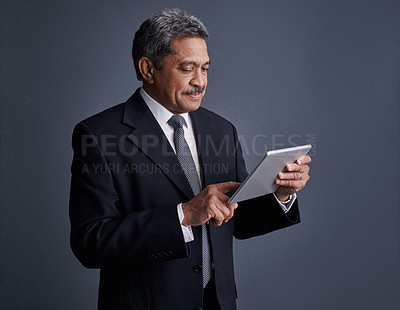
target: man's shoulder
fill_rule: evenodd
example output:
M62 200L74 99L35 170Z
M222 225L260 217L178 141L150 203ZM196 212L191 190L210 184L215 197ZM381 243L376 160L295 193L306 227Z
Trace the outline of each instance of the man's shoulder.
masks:
M133 106L138 102L138 91L136 91L128 100L122 103L117 104L106 109L82 120L77 126L81 126L88 127L94 134L98 134L117 133L120 131L125 132L127 128L123 121L124 116L126 109L127 104ZM136 112L140 112L140 108L139 110Z
M123 113L124 109L124 105L127 103L119 103L93 115L82 120L81 123L85 123L85 124L97 127L100 126L104 125L109 122L113 123L117 120L121 121L121 117Z
M88 131L94 135L109 134L114 134L116 129L116 124L121 124L122 114L123 116L124 107L125 103L122 103L115 105L93 115L82 120L76 125L74 131L80 128L84 130L84 132Z

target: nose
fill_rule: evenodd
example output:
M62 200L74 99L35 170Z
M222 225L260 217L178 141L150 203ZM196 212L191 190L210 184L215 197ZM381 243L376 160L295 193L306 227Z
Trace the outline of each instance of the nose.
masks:
M190 85L200 87L198 88L203 88L206 86L207 82L207 73L204 73L202 69L198 68L200 69L194 71L193 74L192 78L190 81Z

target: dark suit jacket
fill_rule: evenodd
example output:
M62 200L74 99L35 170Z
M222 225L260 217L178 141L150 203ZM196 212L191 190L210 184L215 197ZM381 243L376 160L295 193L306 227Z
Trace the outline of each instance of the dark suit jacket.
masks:
M71 246L74 253L83 265L89 268L101 268L98 309L122 309L183 310L202 308L201 235L200 228L194 228L195 241L188 243L184 242L176 207L178 203L190 200L193 196L190 186L171 147L157 122L138 92L127 101L80 122L74 129L73 138L74 157L73 161L70 200ZM271 194L240 203L233 219L219 227L210 227L217 293L222 309L236 309L236 290L234 276L232 244L233 236L241 239L261 235L297 223L299 219L297 202L286 215ZM189 113L192 118L196 137L204 187L211 184L229 181L243 181L247 175L236 131L233 125L221 117L203 108Z

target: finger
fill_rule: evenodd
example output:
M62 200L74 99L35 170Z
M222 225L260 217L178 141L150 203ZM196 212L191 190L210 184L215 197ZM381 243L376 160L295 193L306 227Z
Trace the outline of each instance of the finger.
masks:
M214 226L221 226L222 225L222 221L217 221L217 220L213 218L213 219L210 220L211 224Z
M230 208L223 203L219 202L215 204L217 205L216 206L223 215L224 216L224 220L228 217L230 216L231 212L231 208Z
M303 172L303 166L301 165L299 165L295 163L290 163L292 164L288 164L285 168L286 168L286 171L291 172Z
M303 178L303 174L299 172L282 172L278 174L278 178L282 180L301 180Z
M308 165L298 165L294 163L292 164L288 164L286 167L286 172L298 172L308 174L308 173L310 169Z
M311 161L311 157L308 155L304 155L306 156L303 156L296 161L297 164L300 165L306 165L310 163Z
M228 209L229 207L230 212L229 216L225 218L225 220L223 221L227 222L232 218L234 214L234 210L235 210L237 206L236 207L233 205L237 204L236 205L238 204L236 203L232 204L229 204Z
M308 180L285 180L277 179L276 182L279 185L284 187L288 187L292 188L297 191L298 191L304 187L307 181Z
M229 201L230 197L221 192L217 190L216 191L212 193L223 203L227 203Z
M225 218L225 216L221 211L216 205L212 205L214 206L211 206L211 210L209 212L212 216L212 221L216 226L220 226L224 220Z
M209 208L210 207L214 208L216 206L222 214L223 216L225 221L227 221L231 218L233 217L234 210L238 207L237 203L230 204L228 201L231 198L218 190L216 185L215 184L213 185L209 185L205 190L206 195L207 195L210 200Z
M220 201L224 204L225 204L225 206L229 208L233 207L233 209L235 209L239 206L238 205L237 203L230 204L229 201L230 197L220 192L216 192L215 194Z
M223 203L217 199L214 202L213 206L216 206L220 212L221 212L224 217L224 221L226 222L233 217L233 215L235 207L237 207L237 203L231 204L227 203Z
M223 222L223 220L219 220L215 218L212 218L210 221L213 226L221 226Z
M217 188L217 190L223 193L226 193L230 191L236 190L241 184L241 183L230 181L229 182L219 183L213 185Z
M222 203L228 208L233 210L237 208L238 206L238 204L236 203L231 204L228 202L230 198L230 197L221 192L220 193L217 189L216 191L212 191L212 195L213 193L218 199L221 203ZM233 214L231 214L231 218L233 215ZM230 212L232 213L232 211Z

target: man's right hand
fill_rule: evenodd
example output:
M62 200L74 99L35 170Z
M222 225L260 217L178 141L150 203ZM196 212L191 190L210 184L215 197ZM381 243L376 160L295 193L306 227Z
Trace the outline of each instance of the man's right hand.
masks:
M210 220L213 225L220 226L224 221L227 222L234 216L234 210L238 207L238 203L228 204L229 197L225 193L235 190L239 187L241 183L233 182L224 182L226 183L221 183L209 185L196 196L189 201L182 204L182 210L184 214L184 218L181 225L188 226L199 226Z

